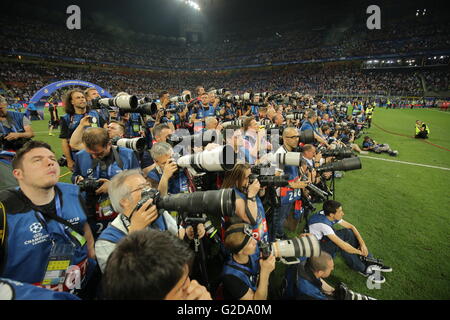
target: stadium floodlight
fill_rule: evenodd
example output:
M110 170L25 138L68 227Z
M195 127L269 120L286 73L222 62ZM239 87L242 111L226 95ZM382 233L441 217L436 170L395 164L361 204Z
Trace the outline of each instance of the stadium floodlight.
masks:
M194 9L198 11L200 11L200 6L195 2L191 0L180 0L182 1L186 4L193 8Z

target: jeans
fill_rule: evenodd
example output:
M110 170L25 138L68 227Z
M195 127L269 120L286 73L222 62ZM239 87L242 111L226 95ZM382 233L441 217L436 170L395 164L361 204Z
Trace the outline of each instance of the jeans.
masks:
M271 229L272 229L270 233L271 239L270 241L274 241L275 238L281 238L285 235L284 228L284 224L287 218L293 207L294 203L291 203L286 205L282 205L278 208L274 208L273 219L273 225Z
M361 260L357 254L350 254L346 252L340 248L330 240L328 238L324 237L321 242L321 249L330 254L334 258L337 252L340 252L347 265L352 269L364 273L366 269L366 264L363 262ZM343 229L335 232L336 236L356 248L360 247L359 243L352 230L348 229ZM373 256L369 253L369 257Z

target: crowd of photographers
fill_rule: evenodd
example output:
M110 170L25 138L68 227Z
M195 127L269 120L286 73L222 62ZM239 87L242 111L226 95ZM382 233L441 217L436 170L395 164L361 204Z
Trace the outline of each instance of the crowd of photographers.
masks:
M361 163L356 154L377 150L378 146L373 140L363 144L363 150L354 142L370 125L374 110L373 101L336 102L294 92L286 95L263 92L237 95L227 90L198 86L192 91L185 90L178 96L172 96L166 91L158 92L158 99L121 92L113 98L102 98L95 88L69 90L64 99L65 115L60 118L60 138L64 156L58 160L48 144L30 139L34 135L23 114L6 110L6 99L1 99L2 162L9 162L18 187L0 191L0 257L0 282L2 298L33 299L233 299L251 300L274 299L371 299L350 290L344 283L334 287L324 282L334 268L333 259L339 252L349 267L378 285L386 281L381 273L393 270L373 257L357 228L344 219L343 205L334 199L334 179L343 177L343 171L361 169ZM288 263L283 286L271 276L277 261ZM61 166L67 166L72 172L72 184L58 182ZM306 223L304 230L298 230L302 220ZM337 223L344 229L334 230Z

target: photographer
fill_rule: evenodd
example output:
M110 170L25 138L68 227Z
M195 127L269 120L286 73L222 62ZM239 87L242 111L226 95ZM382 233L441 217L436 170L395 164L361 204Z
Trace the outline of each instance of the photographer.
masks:
M95 244L99 266L103 271L109 256L121 239L130 233L148 228L156 229L162 231L168 230L171 234L178 235L182 240L186 236L191 240L193 237L193 231L192 227L187 229L187 233L182 227L179 231L174 218L166 211L162 209L158 211L155 205L151 205L153 200L151 198L140 207L138 207L138 203L142 198L142 191L150 186L139 170L128 170L120 173L113 178L110 183L108 188L108 192L112 207L119 214L114 220L101 234ZM204 230L203 225L199 225L199 237L204 235Z
M200 131L204 128L205 124L203 119L209 116L215 116L215 108L210 99L211 99L209 93L204 93L198 98L200 98L199 102L200 106L192 109L189 113L190 122L194 124L194 133ZM215 103L217 101L212 101Z
M17 112L13 111L7 111L8 104L6 99L2 96L0 96L0 149L8 150L13 151L20 149L27 141L34 137L34 133L31 126L31 121L22 113Z
M428 127L423 121L418 120L416 121L415 132L415 138L428 139L428 135L430 132L429 128Z
M110 221L114 219L117 214L112 210L110 202L108 198L108 190L109 180L121 171L134 168L138 168L139 164L133 151L130 149L120 147L112 146L107 130L103 128L89 128L83 132L82 141L86 148L75 155L75 166L72 178L72 182L80 185L82 191L86 191L86 197L88 208L88 218L95 236L97 237Z
M189 278L189 272L193 263L194 255L187 245L172 235L154 230L142 230L130 234L118 244L107 263L103 279L103 298L110 300L211 300L211 296L205 288Z
M335 289L323 280L329 277L334 268L334 262L332 257L326 252L322 251L319 257L311 257L304 261L286 268L285 278L287 285L284 298L288 299L305 300L331 300Z
M269 276L275 268L275 258L272 254L265 260L260 258L260 251L258 247L257 242L252 235L251 227L244 223L232 224L226 231L224 243L226 248L231 252L229 260L225 263L222 274L224 298L231 300L265 300L268 298Z
M144 136L143 125L145 123L143 119L142 118L141 114L137 113L124 113L121 118L122 123L124 124L125 130L125 137L127 138L131 138L140 137Z
M272 149L272 145L267 141L266 134L266 130L260 128L256 120L252 117L246 117L243 123L244 141L244 148L248 154L248 158L246 154L246 160L250 160L254 161L249 163L253 164L256 159L258 159L259 153L260 152L266 153L265 152Z
M284 224L290 213L292 212L297 221L302 217L301 189L306 187L307 183L300 181L299 174L299 166L281 165L277 170L289 176L289 187L281 187L278 192L278 194L281 198L281 206L278 208L274 208L273 227L271 234L273 239L282 239L286 238L284 230ZM277 150L275 154L281 154L295 151L299 144L299 133L297 128L289 127L283 130L283 145ZM295 227L292 227L295 231Z
M339 251L347 264L350 268L357 271L362 275L370 278L373 283L385 283L385 278L378 273L381 272L392 272L392 267L376 265L366 261L360 257L367 257L372 258L363 239L355 226L343 220L344 212L340 202L332 200L328 200L323 203L323 211L315 214L308 219L309 232L315 235L321 243L321 250L328 252L333 258ZM336 231L333 228L335 224L340 224L344 229Z
M71 148L69 144L70 139L73 133L79 125L82 118L89 114L92 118L92 127L103 127L104 125L103 121L97 112L93 110L89 110L85 97L82 91L78 89L73 89L68 92L64 98L65 114L60 120L61 124L61 130L59 138L61 139L63 153L67 160L67 166L72 172L74 169L74 156L79 150Z
M378 154L382 154L380 153L384 152L388 153L391 156L396 156L398 155L398 151L394 150L392 150L388 144L379 144L368 136L365 136L363 141L362 148L365 151L369 151L374 152Z
M253 231L253 235L256 240L268 242L269 237L265 211L263 204L260 198L265 195L265 189L260 187L260 184L257 178L251 184L249 178L251 174L251 168L249 164L245 163L237 163L232 171L226 171L222 187L222 189L233 188L236 193L236 215L243 221L251 225ZM225 222L222 229L227 229L230 220L225 216Z
M189 192L188 179L183 170L179 170L177 165L173 158L173 149L168 143L162 142L154 144L150 152L152 157L155 161L156 167L148 173L147 177L152 188L158 189L162 196L169 194L185 193Z
M19 189L4 190L0 194L0 200L4 205L6 213L6 228L7 232L4 245L0 250L5 255L0 257L0 276L14 280L52 289L56 291L73 291L77 289L86 290L88 281L96 265L95 261L94 240L87 220L83 201L78 186L58 182L60 168L49 145L39 141L30 141L18 150L13 161L13 173L19 184ZM59 265L57 269L52 269L52 265Z
M93 100L101 97L96 88L92 87L85 89L84 92L85 98L88 105L91 105L91 101ZM109 123L110 119L110 117L109 110L105 108L101 108L99 109L95 109L95 110L99 115L101 118L103 123L103 127L105 127L105 125Z
M328 147L329 147L327 141L323 138L319 128L317 124L317 120L318 118L316 112L312 110L310 110L306 115L307 117L303 122L300 128L300 131L313 130L314 132L314 139L321 143Z

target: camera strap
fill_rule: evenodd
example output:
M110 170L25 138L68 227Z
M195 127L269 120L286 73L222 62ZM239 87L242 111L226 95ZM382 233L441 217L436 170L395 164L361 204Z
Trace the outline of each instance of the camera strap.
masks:
M6 221L6 210L4 205L1 201L0 204L0 274L2 273L3 269L4 263L6 263L7 254L6 245L7 234Z
M249 220L251 225L256 225L256 222L251 213L248 207L248 200L246 196L245 203L245 209L246 215Z

